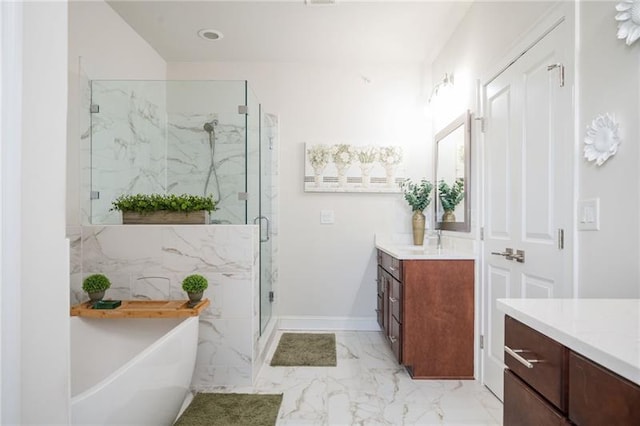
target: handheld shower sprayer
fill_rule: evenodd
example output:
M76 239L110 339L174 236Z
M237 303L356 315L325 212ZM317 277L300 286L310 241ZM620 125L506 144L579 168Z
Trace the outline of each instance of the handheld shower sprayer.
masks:
M206 132L211 133L214 131L214 127L218 125L218 120L216 119L214 119L210 122L206 122L203 127Z

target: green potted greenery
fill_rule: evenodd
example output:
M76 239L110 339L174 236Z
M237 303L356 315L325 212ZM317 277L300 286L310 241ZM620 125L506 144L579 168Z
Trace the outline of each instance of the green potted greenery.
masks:
M455 216L454 212L458 204L463 200L465 195L464 188L464 178L457 178L451 186L442 180L438 183L438 194L444 213L442 219L443 222L455 222Z
M84 279L82 287L84 291L88 293L91 302L101 301L104 296L107 289L110 288L111 284L109 280L105 275L101 274L93 274L88 276Z
M188 276L183 280L182 285L183 290L188 294L190 302L193 304L197 304L202 298L204 290L208 287L208 282L206 278L201 275L197 274L193 274Z
M216 210L216 203L212 195L206 196L201 196L185 194L180 195L170 194L132 194L120 196L113 201L111 211L122 211L124 224L200 224L209 223L209 213Z
M426 221L425 216L422 212L430 203L431 199L431 193L433 188L433 184L425 179L423 179L418 183L413 183L410 179L406 179L401 185L405 200L408 202L411 207L413 212L412 221L413 237L414 245L423 245L424 240L425 226Z

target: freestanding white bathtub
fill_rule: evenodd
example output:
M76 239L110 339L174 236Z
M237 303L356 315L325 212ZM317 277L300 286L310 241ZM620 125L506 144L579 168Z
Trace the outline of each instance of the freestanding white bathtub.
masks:
M187 394L194 369L198 342L198 317L171 319L102 319L71 317L71 424L76 425L172 425Z

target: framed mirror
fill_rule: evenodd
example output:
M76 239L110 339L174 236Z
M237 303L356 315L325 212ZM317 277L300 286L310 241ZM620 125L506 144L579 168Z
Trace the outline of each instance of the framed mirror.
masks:
M435 203L435 216L438 229L465 232L470 232L470 199L469 195L471 186L470 181L470 114L468 110L435 135L435 163L436 168Z

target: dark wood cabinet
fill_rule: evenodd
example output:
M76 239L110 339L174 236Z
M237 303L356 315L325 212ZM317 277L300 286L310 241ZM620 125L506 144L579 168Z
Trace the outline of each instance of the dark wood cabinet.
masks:
M398 361L405 366L413 378L473 379L474 375L473 363L474 315L474 260L399 260L380 250L378 254L378 320Z
M520 425L547 425L574 424L579 426L624 425L640 425L640 387L564 346L556 341L509 316L505 316L505 363L507 367L504 374L504 402L503 421L505 426Z
M640 425L640 387L580 355L571 352L569 362L569 419L577 425L585 426L614 425Z

